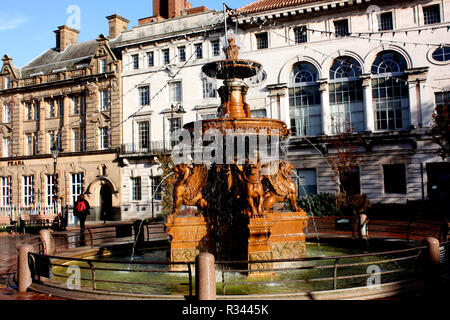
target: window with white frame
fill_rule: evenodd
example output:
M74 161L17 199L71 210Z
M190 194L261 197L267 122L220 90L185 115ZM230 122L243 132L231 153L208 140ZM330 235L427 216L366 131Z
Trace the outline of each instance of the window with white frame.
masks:
M6 177L0 177L1 185L1 204L4 208L5 207L11 206L12 202L11 200L12 190L12 178L9 176Z
M178 47L178 57L180 62L185 62L186 60L186 48L185 46L182 46Z
M27 134L26 135L26 153L28 156L35 155L38 153L38 147L37 134L35 133L29 133Z
M100 111L108 111L110 108L109 104L110 100L110 96L108 88L100 91Z
M57 109L58 115L61 119L62 118L64 113L64 98L61 97L57 99L57 105L58 111Z
M432 58L436 61L441 62L445 62L450 61L450 46L445 46L443 45L433 51L432 54Z
M140 106L149 106L150 104L150 86L146 85L148 86L143 86L139 87L138 92L139 90L139 100Z
M137 178L131 178L131 185L132 201L141 201L142 199L142 191L141 178L139 177Z
M106 73L107 71L107 60L105 59L101 59L100 62L100 73Z
M154 56L154 52L148 52L147 55L147 59L148 67L154 67L155 63Z
M202 120L207 120L216 119L218 118L216 113L209 113L205 114L202 114L200 115Z
M168 102L172 103L175 103L182 102L182 85L181 81L174 81L169 84L170 96L169 95L170 101Z
M201 43L197 44L195 44L195 56L197 60L199 59L203 59L203 44Z
M5 105L3 110L4 114L3 122L6 123L11 123L12 119L12 106L11 104L7 104Z
M52 206L53 204L53 200L55 189L55 177L52 175L47 175L46 178L46 205L48 206Z
M99 146L100 150L108 150L110 147L110 131L109 127L99 128L99 139L100 137Z
M221 52L220 54L220 41L216 40L211 42L212 52L212 56L215 57L220 56Z
M330 105L332 130L333 134L337 134L351 131L360 132L365 130L364 110L362 81L360 80L361 70L361 66L354 58L342 56L336 59L330 69L330 80L329 87Z
M399 53L392 51L384 51L378 55L372 67L372 86L373 106L375 115L375 130L395 130L408 129L410 125L409 91L407 77L404 72L407 67L406 61Z
M258 109L254 110L251 110L251 114L252 118L267 118L267 109Z
M257 49L260 50L260 49L264 49L268 48L268 33L266 32L262 33L260 33L255 35L256 39Z
M309 196L318 194L317 179L317 173L316 169L300 169L298 170L297 171L297 176L300 178L296 180L297 183L298 197L305 197Z
M86 132L85 128L75 128L77 129L73 129L73 152L82 152L86 151Z
M443 92L436 92L435 95L435 102L436 108L444 107L446 104L450 102L450 91L445 91Z
M30 121L34 119L34 115L32 103L30 102L26 102L24 103L25 113L25 119L26 121Z
M424 25L433 24L440 23L441 21L440 5L438 4L434 4L436 5L424 6L423 8Z
M159 177L150 177L150 192L151 190L150 199L153 201L160 201L162 200L162 196L161 183L162 179L159 175Z
M348 19L341 19L343 20L338 20L334 21L334 25L335 35L337 37L345 37L349 35L349 26Z
M291 127L294 135L301 136L312 136L319 135L322 130L321 97L317 81L319 73L313 65L307 62L303 62L296 65L290 75L289 96Z
M139 135L139 148L142 150L149 149L150 145L150 122L148 121L143 121L138 123L138 128L139 132L138 137Z
M3 157L6 158L11 156L11 138L9 137L3 137L2 139Z
M295 43L299 44L300 43L305 43L308 41L307 34L307 30L306 26L300 26L294 28L295 38Z
M183 121L182 117L175 117L172 119L170 118L168 119L170 124L170 134L175 133L182 128L183 125ZM174 138L176 137L171 137L171 141Z
M407 194L407 184L406 169L406 165L402 164L391 164L387 165L383 165L384 185L384 194Z
M393 30L394 26L393 25L393 16L392 12L386 12L378 14L378 31L384 31Z
M49 99L48 102L48 117L51 118L55 118L57 113L56 107L56 103L55 99Z
M162 52L163 64L169 64L170 62L170 50L168 49L163 49Z
M32 176L23 176L23 205L26 207L32 206L34 203L34 176L30 175Z
M39 121L40 117L40 101L33 101L34 116L34 120Z
M77 201L79 197L84 191L84 174L82 173L78 173L74 174L71 174L71 199L72 203L70 204L74 205L76 201Z
M11 81L9 77L5 77L4 80L5 78L5 86L4 88L6 89L10 89L11 85Z
M203 97L204 99L211 98L216 98L217 96L217 85L215 80L207 78L203 78L202 80L203 84Z
M133 68L135 70L139 69L139 55L137 54L135 54L131 56L132 69Z
M49 140L48 149L49 147L48 152L49 154L53 153L51 149L55 146L60 150L61 150L62 145L60 132L58 131L53 130L48 132L48 142Z
M84 95L78 95L72 97L73 107L73 111L72 109L73 115L85 114L86 110L86 99Z

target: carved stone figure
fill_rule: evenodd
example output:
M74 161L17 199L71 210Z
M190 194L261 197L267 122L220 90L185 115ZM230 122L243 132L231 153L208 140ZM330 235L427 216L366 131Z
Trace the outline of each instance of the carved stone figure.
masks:
M235 40L235 38L230 38L228 41L228 47L224 49L226 56L227 59L230 60L237 60L239 55L240 47L237 46Z
M251 218L260 218L264 217L264 210L263 206L264 202L264 191L262 183L261 166L259 161L255 164L248 163L244 166L235 165L239 171L239 179L243 185L243 189L248 206L245 210L245 213Z
M284 202L288 199L293 210L298 211L302 211L297 205L297 189L296 184L292 181L291 177L294 167L291 163L284 161L280 161L269 164L269 165L274 166L278 165L279 170L273 175L270 174L264 177L265 184L269 186L269 191L265 193L264 198L264 210L270 210L278 203Z
M180 213L181 205L192 206L197 206L201 209L206 208L208 203L201 193L207 181L208 171L205 165L201 165L179 164L174 167L174 171L178 176L174 189L174 206L173 217L176 217Z

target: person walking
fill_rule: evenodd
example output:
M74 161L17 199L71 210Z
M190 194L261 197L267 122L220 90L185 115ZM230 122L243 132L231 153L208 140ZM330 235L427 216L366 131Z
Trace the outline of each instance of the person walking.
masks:
M85 241L84 237L85 225L86 219L89 214L90 216L90 207L89 203L85 198L84 194L81 194L75 204L74 209L74 216L77 217L80 223L80 242L84 243Z

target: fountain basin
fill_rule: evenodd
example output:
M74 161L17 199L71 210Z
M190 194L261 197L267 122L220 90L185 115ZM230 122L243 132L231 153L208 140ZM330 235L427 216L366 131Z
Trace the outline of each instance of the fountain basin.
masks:
M284 268L275 268L266 272L261 272L261 277L248 277L248 271L244 273L245 267L230 269L226 262L216 262L216 275L218 299L308 299L312 297L320 299L336 299L369 296L373 294L389 296L402 290L411 290L411 280L416 277L416 258L407 258L420 252L412 243L393 243L380 240L372 241L370 248L361 248L361 243L351 239L330 239L319 244L307 241L307 257L294 260ZM92 256L91 251L83 261L75 260L67 262L53 261L59 265L52 268L53 279L33 284L33 290L48 292L67 298L116 299L183 299L195 289L193 276L195 272L191 268L191 273L171 270L166 257L170 249L161 247L162 243L158 243L155 247L139 251L131 265L129 252L117 250L112 247L102 253L111 251L112 255ZM378 265L383 275L382 287L378 290L367 290L368 265ZM69 290L66 286L67 268L77 266L81 268L81 288L77 290ZM341 266L338 271L333 291L333 275L337 259ZM96 269L95 278L96 288L92 289L92 269ZM396 261L387 261L394 257L393 249L400 250L395 254ZM424 285L416 278L415 285Z
M189 123L184 126L184 129L189 130L192 134L196 133L202 135L210 130L218 130L221 134L226 135L232 133L237 135L241 133L247 136L256 135L277 136L282 138L286 138L290 135L290 131L285 123L278 120L262 118L226 118L222 119L212 119ZM195 132L195 130L201 130L201 132Z
M210 63L205 65L202 70L208 77L213 78L224 80L225 79L243 79L250 78L256 76L260 72L262 68L261 64L254 61L248 60L229 59Z

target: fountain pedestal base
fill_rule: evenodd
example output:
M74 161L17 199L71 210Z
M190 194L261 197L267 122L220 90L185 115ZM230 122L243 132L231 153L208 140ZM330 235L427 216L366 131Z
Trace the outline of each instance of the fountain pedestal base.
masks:
M304 232L308 219L304 211L296 212L280 212L268 211L265 218L254 218L250 219L249 228L248 255L248 261L255 261L278 260L302 258L306 253L306 240ZM264 272L264 270L269 270L278 267L283 267L285 263L273 263L258 262L254 263L249 263L249 270L258 270L258 272L250 273L251 276L266 276L269 272Z
M166 225L167 233L171 236L170 251L170 262L175 263L194 262L198 254L205 252L210 253L212 249L209 229L206 221L203 216L197 216L193 217L169 217ZM187 270L186 266L180 265L173 265L171 270Z

